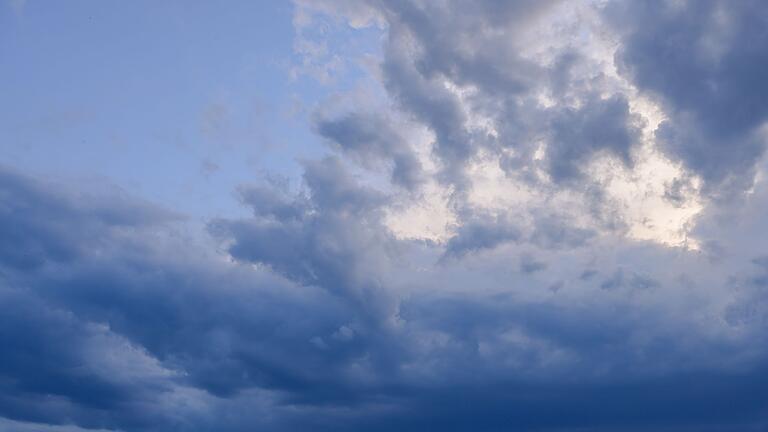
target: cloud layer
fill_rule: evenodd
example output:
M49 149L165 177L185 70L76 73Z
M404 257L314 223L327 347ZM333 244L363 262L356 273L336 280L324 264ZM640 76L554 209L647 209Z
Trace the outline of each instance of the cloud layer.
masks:
M768 7L757 1L560 2L556 1L369 1L296 1L296 32L306 38L314 25L378 31L382 56L357 59L366 72L354 88L337 89L309 115L310 126L327 147L326 157L304 160L300 182L270 177L242 186L236 193L249 216L212 218L201 231L176 212L117 191L88 193L42 181L5 166L0 173L0 430L271 431L501 431L759 431L768 427L768 294L768 254L763 237L768 201L765 157L768 88L759 75L768 61Z

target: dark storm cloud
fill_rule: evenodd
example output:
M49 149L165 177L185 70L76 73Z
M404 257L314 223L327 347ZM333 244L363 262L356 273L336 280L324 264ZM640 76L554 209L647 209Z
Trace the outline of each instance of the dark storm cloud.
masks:
M0 408L4 415L21 419L46 420L56 420L57 412L69 405L73 406L76 415L88 410L116 410L120 404L128 400L136 389L111 381L111 376L102 376L84 366L102 361L99 355L108 354L100 345L89 351L88 345L109 342L108 340L98 340L100 331L80 322L65 311L52 309L46 304L28 293L6 287L0 293L0 322L0 337L3 347L3 354L0 360L0 372L4 397L0 398ZM66 406L56 409L56 397L63 399L59 403Z
M174 216L170 212L159 210L142 202L121 200L119 195L108 199L92 199L87 208L78 208L75 202L88 197L71 194L51 194L43 184L27 179L13 171L0 167L0 195L2 202L0 209L0 235L4 240L0 245L0 258L6 263L21 267L31 268L44 264L47 260L58 261L67 261L75 259L84 252L83 237L96 239L91 247L99 247L99 234L102 230L125 228L172 220ZM77 221L83 231L72 229L71 221Z
M586 426L607 430L702 425L706 423L759 424L766 395L756 383L765 376L761 369L739 368L733 374L702 366L690 373L685 362L741 352L739 347L700 339L676 322L679 316L622 302L604 302L600 296L580 305L519 301L512 295L444 295L429 284L421 294L398 300L380 271L393 264L389 249L405 251L407 247L388 237L379 220L383 196L357 183L336 159L328 159L306 165L307 195L272 185L243 198L254 210L253 219L217 221L213 226L231 245L232 258L269 266L301 287L263 271L223 264L194 245L165 238L167 219L139 215L163 213L124 200L112 212L96 212L90 199L66 201L57 190L17 175L3 175L2 190L25 210L5 211L3 220L12 226L25 226L34 244L56 244L76 236L79 249L62 260L51 247L40 247L34 268L12 256L0 260L4 276L0 339L9 353L0 359L1 416L41 424L63 424L129 430L245 431L257 428L279 431L320 430L420 430L428 423L449 430L473 429L490 431L513 426L526 430L557 430ZM731 309L731 316L753 317L765 309L747 293ZM48 210L55 205L67 232L46 228ZM635 295L635 278L626 278L611 295ZM501 233L485 233L471 241L486 247L509 228L503 224ZM746 276L758 290L762 260L755 260L756 277ZM600 284L578 279L578 272L560 291L568 291L573 283ZM759 326L758 321L740 319L739 325ZM270 392L266 402L253 392ZM481 273L469 273L470 280L481 279ZM172 402L183 395L192 402ZM688 344L676 344L687 333ZM406 265L395 274L413 271ZM466 394L475 402L466 406Z
M145 421L135 410L143 403L148 403L154 392L162 392L171 385L161 376L152 377L151 362L147 363L149 376L133 376L108 360L114 356L123 356L126 362L147 360L133 352L125 340L93 322L82 321L67 309L50 303L47 294L34 291L46 273L63 274L75 272L85 256L103 253L113 246L112 239L124 231L169 221L168 213L142 203L124 199L90 199L50 190L49 186L4 169L0 173L0 217L2 229L0 233L4 250L0 257L2 308L0 318L3 322L0 336L4 350L0 364L4 396L0 400L0 410L3 416L20 419L56 423L69 420L90 427L118 422L137 425Z
M768 119L768 92L763 73L768 67L768 7L762 1L741 1L737 2L707 0L686 2L615 2L608 6L607 13L623 38L617 56L619 68L640 90L649 92L660 99L668 111L669 118L662 123L656 134L668 152L678 158L688 167L714 185L728 180L742 186L750 183L755 162L764 151L766 138L757 131Z
M705 431L760 431L765 425L761 415L765 405L756 399L768 396L757 382L766 379L766 372L747 375L717 374L688 374L662 380L625 380L591 386L578 383L553 386L514 381L480 387L464 387L460 394L437 388L415 399L407 412L394 416L381 416L356 424L358 428L375 431L403 430L414 431L429 429L448 431L552 430L557 431ZM692 413L700 413L694 421L688 416ZM738 395L735 399L721 396L724 394ZM716 413L724 407L728 407L725 412Z
M342 380L330 378L332 370L343 366L345 357L354 358L362 348L358 341L330 337L353 318L346 306L319 291L306 287L299 292L284 280L267 275L234 269L227 270L168 238L158 225L168 218L146 216L166 213L128 200L104 210L102 200L67 200L67 195L38 182L4 171L0 179L2 194L3 245L15 240L18 227L24 227L24 241L0 259L3 277L0 341L6 351L0 362L0 383L4 395L0 400L0 415L13 419L54 424L73 422L81 426L161 431L173 424L176 408L164 404L174 394L195 389L228 398L247 388L279 389L300 395L303 400L349 398ZM310 342L316 336L327 337L324 351ZM163 248L164 237L175 254ZM62 244L71 246L64 255L60 252Z

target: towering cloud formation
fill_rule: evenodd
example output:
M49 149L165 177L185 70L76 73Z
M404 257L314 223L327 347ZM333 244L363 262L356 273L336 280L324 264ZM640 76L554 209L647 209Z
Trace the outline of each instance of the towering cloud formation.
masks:
M358 90L343 90L315 108L310 125L328 147L327 157L304 161L301 183L271 179L240 187L239 197L250 216L214 218L198 233L178 214L135 198L105 194L89 195L41 182L7 167L0 174L0 430L273 431L488 431L511 430L562 431L756 431L768 428L768 254L763 237L768 201L765 153L768 88L759 75L768 65L768 5L755 1L362 1L298 1L295 5L300 34L316 23L378 31L382 57L366 59Z

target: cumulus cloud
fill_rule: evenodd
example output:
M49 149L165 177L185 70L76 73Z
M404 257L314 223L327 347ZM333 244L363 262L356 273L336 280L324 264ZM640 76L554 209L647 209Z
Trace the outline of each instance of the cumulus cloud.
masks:
M765 68L768 58L764 48L768 40L764 30L768 21L768 14L762 4L747 1L735 4L722 1L698 2L652 2L641 4L630 2L616 2L607 7L606 15L619 30L621 43L616 55L619 69L641 90L654 94L666 108L668 117L657 130L657 137L666 151L683 161L685 165L708 181L717 184L727 181L740 185L749 184L755 163L764 152L766 137L759 129L768 121L768 108L765 103L767 89L761 82L760 70Z
M407 142L408 138L402 135L392 120L378 113L349 113L336 118L319 118L316 122L316 127L319 134L337 145L344 151L365 165L373 166L377 163L391 163L391 181L400 186L411 189L417 188L421 182L423 174L421 164L412 148Z

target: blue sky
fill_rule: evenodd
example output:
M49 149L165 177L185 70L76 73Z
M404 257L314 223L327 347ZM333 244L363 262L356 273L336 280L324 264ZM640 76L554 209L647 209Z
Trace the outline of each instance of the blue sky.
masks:
M768 428L768 253L764 234L768 229L768 83L768 8L764 1L492 0L95 1L0 0L0 432L335 431L757 432Z
M231 190L265 169L289 176L297 176L296 157L317 155L317 139L313 138L295 105L312 102L322 90L302 79L291 79L293 28L291 24L292 6L284 2L231 2L224 6L206 2L181 2L113 4L87 1L60 3L29 3L15 10L7 2L3 4L2 47L2 91L5 102L2 107L3 159L15 165L47 177L87 182L112 182L132 192L195 215L206 216L234 212Z

